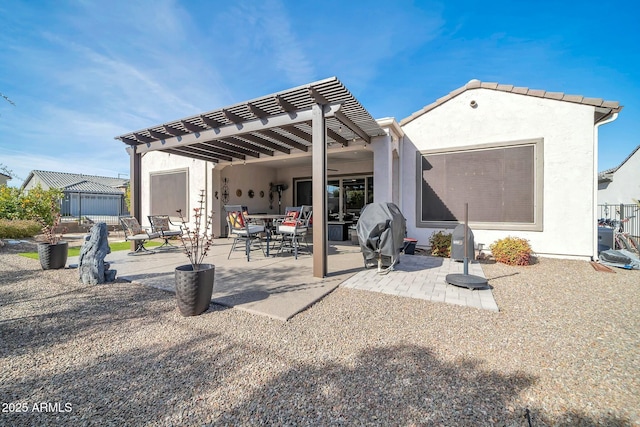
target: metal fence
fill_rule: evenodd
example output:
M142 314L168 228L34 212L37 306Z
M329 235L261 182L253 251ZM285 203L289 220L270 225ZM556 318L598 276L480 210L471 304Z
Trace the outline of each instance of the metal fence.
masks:
M119 226L119 216L128 215L124 194L101 194L79 193L65 192L61 205L61 213L64 223L76 222L80 225L84 225L89 226L98 222L104 222L111 226Z
M612 220L617 223L620 221L625 221L622 223L624 231L636 237L640 237L640 206L636 204L626 204L612 205L605 204L601 205L598 205L598 218L601 219Z

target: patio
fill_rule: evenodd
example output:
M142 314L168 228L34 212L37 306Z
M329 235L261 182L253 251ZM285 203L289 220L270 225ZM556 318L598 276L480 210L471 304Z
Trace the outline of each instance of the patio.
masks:
M233 252L229 260L227 258L232 240L221 238L216 240L205 261L216 265L216 275L212 300L216 304L286 321L321 299L339 286L394 295L498 311L491 289L474 291L445 284L444 277L450 273L462 273L463 264L446 259L402 254L395 270L385 275L378 274L376 269L365 270L359 246L344 242L329 242L329 275L322 279L314 277L312 273L313 257L307 254L300 255L296 261L292 255L264 257L259 251L253 253L249 263L241 251ZM174 268L189 262L180 248L158 250L152 255L129 256L126 251L113 252L105 258L117 272L118 278L164 290L174 292ZM468 273L485 277L480 264L471 263ZM77 257L68 259L69 264L77 264Z

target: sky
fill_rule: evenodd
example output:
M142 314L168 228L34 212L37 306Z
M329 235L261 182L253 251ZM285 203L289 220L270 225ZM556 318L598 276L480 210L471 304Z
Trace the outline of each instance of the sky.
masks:
M399 121L473 79L617 101L624 107L617 120L599 128L599 171L618 166L640 143L640 3L628 0L611 3L590 0L486 1L448 1L242 0L126 0L26 1L4 0L0 3L0 92L5 98L0 98L0 164L17 176L8 185L18 187L33 169L128 178L129 160L124 144L113 137L223 107L336 75L374 118L394 117Z

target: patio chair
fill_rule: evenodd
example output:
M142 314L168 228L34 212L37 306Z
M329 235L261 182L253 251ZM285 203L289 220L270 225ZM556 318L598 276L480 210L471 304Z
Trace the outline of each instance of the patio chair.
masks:
M300 250L304 249L311 253L312 251L306 240L312 216L312 206L306 206L304 205L299 208L299 211L289 211L284 221L277 227L277 232L282 236L281 244L277 254L279 254L286 250L294 253L295 260Z
M229 232L229 236L233 235L234 239L228 256L228 260L232 252L238 247L238 243L243 243L247 261L250 261L250 252L255 249L260 248L265 256L261 235L266 232L264 225L252 224L246 219L242 205L224 205Z
M177 249L178 247L169 243L169 238L183 235L183 230L181 225L177 225L172 223L168 215L150 215L148 217L152 232L159 233L160 237L164 239L164 243L157 249L166 248Z
M145 242L160 237L160 233L154 232L150 232L147 230L142 228L136 218L132 216L127 216L125 217L120 217L120 222L122 226L126 241L131 241L135 242L135 251L127 253L130 255L153 254L156 252L147 249L144 245Z
M289 222L295 220L299 217L301 208L299 207L286 206L284 212L284 218L278 218L272 222L271 233L271 240L273 243L273 249L279 248L282 242L282 236L279 232L279 229L283 222L287 221Z

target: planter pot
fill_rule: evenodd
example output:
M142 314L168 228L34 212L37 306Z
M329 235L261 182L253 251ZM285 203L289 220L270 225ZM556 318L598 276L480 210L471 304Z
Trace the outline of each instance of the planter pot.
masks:
M38 243L38 253L41 266L43 270L64 268L67 262L68 250L68 242L64 241L60 241L56 244L42 243Z
M184 265L175 268L175 280L177 303L180 313L184 316L195 316L201 314L207 310L211 301L214 281L215 266L211 264L201 264L198 270L194 271L192 265Z

